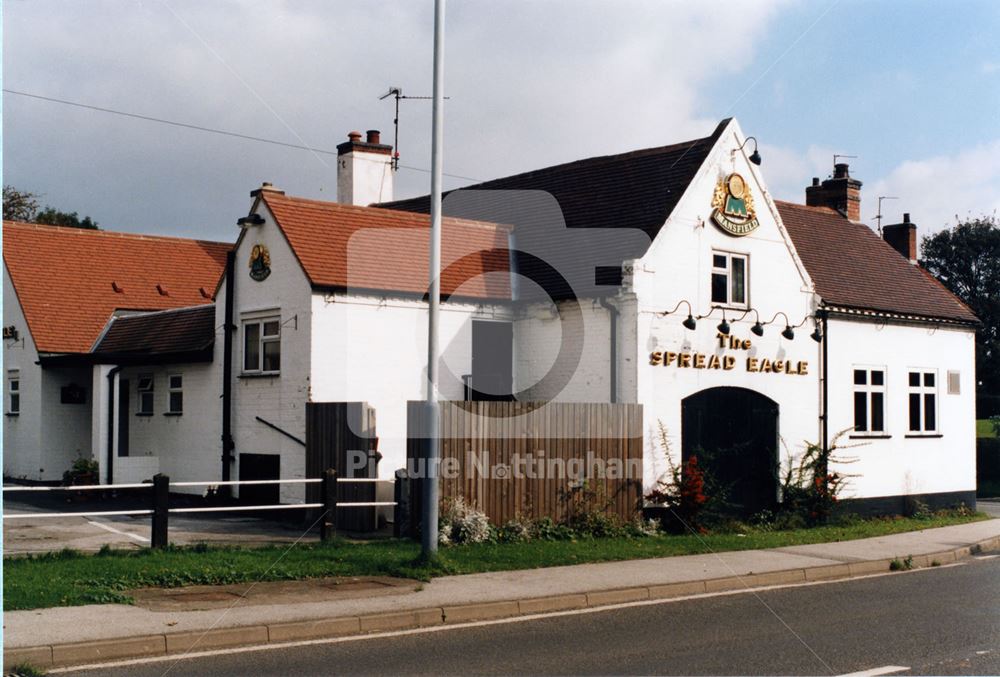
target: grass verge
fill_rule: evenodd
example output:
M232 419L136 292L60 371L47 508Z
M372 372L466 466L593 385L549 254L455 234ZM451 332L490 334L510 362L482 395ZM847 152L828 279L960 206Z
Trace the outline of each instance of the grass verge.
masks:
M37 556L18 556L4 559L4 611L104 603L131 603L126 591L142 587L172 587L297 579L332 576L386 575L428 580L433 576L535 568L585 563L782 547L793 545L850 540L952 525L987 519L986 514L937 514L927 517L862 520L807 529L780 531L746 529L742 532L679 536L665 535L636 538L605 538L496 544L488 543L441 548L439 560L431 565L418 563L419 545L410 541L345 542L254 548L196 546L137 551L104 550L92 556L69 550Z

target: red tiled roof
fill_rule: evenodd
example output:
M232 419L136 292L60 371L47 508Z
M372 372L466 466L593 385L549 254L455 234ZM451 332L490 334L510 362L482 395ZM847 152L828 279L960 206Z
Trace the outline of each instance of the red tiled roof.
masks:
M153 310L208 304L224 271L226 254L230 244L188 239L139 235L4 221L3 227L3 257L38 351L42 353L84 353L89 351L116 309Z
M804 265L825 305L972 323L979 322L973 312L953 294L920 267L910 263L866 225L850 221L837 211L826 207L812 207L776 200L781 218Z
M262 195L313 286L340 289L379 290L424 294L428 291L429 217L421 214L347 205L286 196L265 190ZM445 217L442 224L442 294L474 298L510 299L509 279L508 228L502 225ZM483 275L492 272L504 275Z

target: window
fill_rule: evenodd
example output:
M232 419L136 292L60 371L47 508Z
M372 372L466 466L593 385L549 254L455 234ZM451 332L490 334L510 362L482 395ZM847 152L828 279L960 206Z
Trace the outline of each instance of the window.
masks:
M719 304L729 306L743 306L747 305L746 273L747 269L748 257L744 255L721 252L713 252L713 257L711 289L711 299L713 304Z
M154 406L154 376L147 374L145 375L140 375L137 380L138 408L137 414L141 415L149 415L153 414Z
M8 371L8 414L17 416L20 412L20 386L19 371Z
M183 411L183 379L181 375L172 375L168 377L168 414L181 414Z
M854 391L854 428L856 432L875 435L885 433L885 417L886 395L885 372L884 368L874 368L860 367L853 370Z
M937 415L936 396L937 392L935 371L909 371L908 380L909 432L914 433L937 433Z
M260 373L278 373L280 369L280 321L276 318L264 318L244 322L244 371Z

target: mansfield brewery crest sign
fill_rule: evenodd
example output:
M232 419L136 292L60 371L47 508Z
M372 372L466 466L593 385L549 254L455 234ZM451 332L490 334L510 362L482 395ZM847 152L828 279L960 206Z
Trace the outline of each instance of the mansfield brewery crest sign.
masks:
M744 236L754 231L759 225L749 188L741 175L737 173L733 173L719 180L714 193L712 203L713 210L711 217L714 223L723 230L733 236Z
M268 250L266 246L262 244L256 244L252 247L249 263L249 274L252 279L256 281L262 281L268 277L271 271L270 264L270 258Z

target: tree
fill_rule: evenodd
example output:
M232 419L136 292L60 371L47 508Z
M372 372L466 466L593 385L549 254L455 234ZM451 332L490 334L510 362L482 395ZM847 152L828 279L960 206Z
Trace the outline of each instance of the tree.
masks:
M38 196L32 193L19 191L12 186L4 185L2 190L3 210L3 219L27 222L33 222L39 207Z
M82 220L76 212L63 212L46 205L45 210L39 210L39 195L20 190L6 184L3 188L3 218L7 220L90 229L98 229L98 223L94 221L87 215Z
M46 209L38 213L35 219L35 223L89 229L98 229L98 224L92 220L88 215L81 220L75 211L71 213L63 212L47 207Z
M983 327L977 332L976 347L977 371L977 392L980 405L981 417L1000 412L1000 225L995 215L984 216L959 221L955 226L923 239L921 264L933 275L970 307L983 323Z

